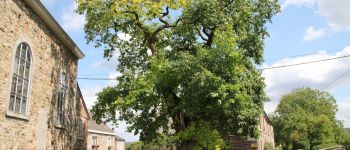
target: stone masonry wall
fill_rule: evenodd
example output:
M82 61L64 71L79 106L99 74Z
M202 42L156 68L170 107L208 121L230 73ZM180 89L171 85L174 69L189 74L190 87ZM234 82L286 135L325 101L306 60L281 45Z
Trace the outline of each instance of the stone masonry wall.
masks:
M115 136L114 135L102 134L91 132L89 132L88 137L88 139L87 150L94 150L92 149L93 141L92 137L95 136L97 137L97 144L100 145L98 149L101 150L109 150L108 147L107 142L109 137L110 139L111 137L111 150L115 150L116 149L115 145L116 146Z
M78 99L79 104L78 105L78 110L79 108L78 115L80 120L81 120L83 127L83 138L81 139L76 138L76 142L77 142L75 146L75 150L86 150L87 148L88 129L88 123L89 119L88 115L88 111L85 109L84 100L81 95L80 91L78 91L80 96Z
M275 147L274 134L273 127L271 123L268 119L266 115L261 115L259 119L259 128L261 132L261 134L258 141L259 147L258 149L260 150L264 150L264 149L268 144L273 147Z
M264 150L265 148L268 144L272 147L275 147L274 136L273 127L271 123L265 114L264 114L259 117L259 125L260 135L258 139L253 139L247 140L247 138L244 138L236 136L233 135L229 136L232 144L233 146L232 150Z
M67 103L68 112L72 110L75 95L75 82L77 71L77 63L78 59L64 46L55 37L22 0L2 0L0 4L0 97L0 150L14 150L51 149L71 149L69 127L62 129L56 128L53 123L53 117L55 98L55 93L58 83L57 83L60 72L64 69L69 78L69 93ZM27 111L27 115L28 119L21 119L9 116L8 110L12 73L12 68L14 60L14 53L17 47L20 42L25 42L29 44L32 52L32 57L31 74L29 88ZM72 113L66 113L69 115L75 115Z

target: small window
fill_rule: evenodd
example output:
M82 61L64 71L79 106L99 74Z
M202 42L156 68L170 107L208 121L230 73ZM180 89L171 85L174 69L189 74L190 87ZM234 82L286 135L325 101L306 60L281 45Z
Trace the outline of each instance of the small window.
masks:
M59 77L59 84L57 93L56 98L56 124L61 126L65 125L66 111L65 109L67 96L68 94L68 82L65 74L63 73L61 73Z
M92 136L93 144L93 145L97 145L97 136Z
M18 45L18 46L16 50L14 66L13 71L12 82L11 89L9 106L9 110L16 113L26 114L27 105L28 101L29 83L31 64L31 51L29 45L23 42Z

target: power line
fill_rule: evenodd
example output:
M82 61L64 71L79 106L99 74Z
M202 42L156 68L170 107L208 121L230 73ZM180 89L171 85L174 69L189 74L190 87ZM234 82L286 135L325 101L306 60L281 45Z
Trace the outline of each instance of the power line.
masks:
M308 64L321 62L333 60L338 59L349 57L350 57L350 55L343 55L345 56L341 56L325 59L323 59L311 61L298 63L293 64L289 64L285 65L277 66L270 67L258 69L259 70L267 70L281 68L296 66Z
M79 76L107 76L111 74L109 74L79 74Z
M89 78L79 77L76 79L81 80L118 80L115 78Z
M311 61L298 63L293 64L289 64L285 65L277 66L270 67L258 69L259 70L268 70L282 68L297 66L302 65L314 63L323 62L333 60L345 58L350 57L350 55L343 55L345 56L341 56L325 59L323 59ZM98 78L94 77L94 78L83 77L79 77L76 79L83 80L116 80L116 78ZM108 74L84 74L87 75L110 75ZM349 70L347 71L339 77L337 78L340 78L346 74ZM325 87L329 86L331 84L333 84L332 81L328 86L328 83ZM339 79L336 79L334 82Z
M311 53L307 53L296 55L288 56L284 57L280 57L267 59L265 60L266 62L270 61L283 59L286 58L293 58L298 57L307 56L315 54L320 54L318 53L322 51L315 51ZM338 48L340 49L327 50L324 52L332 52L341 50L343 49Z
M350 72L350 68L344 72L339 76L324 86L323 85L322 90L326 89L328 87L343 77L348 73Z

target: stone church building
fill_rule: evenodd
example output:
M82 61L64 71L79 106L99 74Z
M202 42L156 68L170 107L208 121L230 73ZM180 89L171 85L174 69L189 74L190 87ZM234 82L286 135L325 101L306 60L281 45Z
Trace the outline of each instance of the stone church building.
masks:
M87 123L89 119L89 115L76 80L78 61L85 56L82 52L67 34L59 25L39 0L1 0L0 5L0 136L0 150L55 150L86 149L87 137Z

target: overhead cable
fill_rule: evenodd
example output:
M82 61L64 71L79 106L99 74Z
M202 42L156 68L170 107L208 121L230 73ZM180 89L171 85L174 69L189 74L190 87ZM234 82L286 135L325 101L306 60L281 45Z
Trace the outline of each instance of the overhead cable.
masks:
M336 78L330 82L326 84L326 85L321 88L323 90L324 90L329 87L329 86L333 84L337 81L343 77L348 73L350 72L350 68L344 72Z
M308 64L321 62L333 60L345 58L350 57L350 55L343 55L345 56L341 56L330 58L317 60L304 62L292 64L283 65L279 66L268 67L259 69L257 70L267 70L281 68L296 66Z

